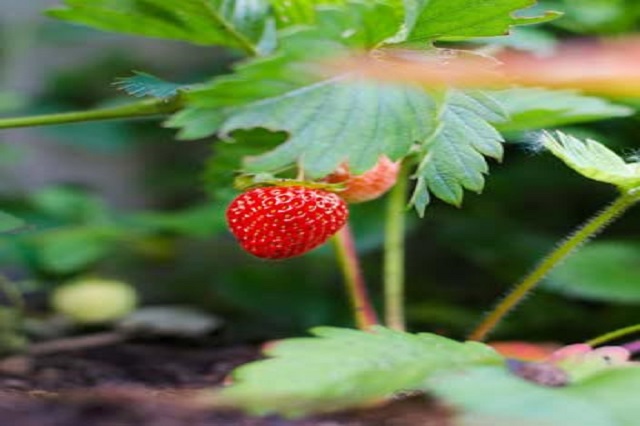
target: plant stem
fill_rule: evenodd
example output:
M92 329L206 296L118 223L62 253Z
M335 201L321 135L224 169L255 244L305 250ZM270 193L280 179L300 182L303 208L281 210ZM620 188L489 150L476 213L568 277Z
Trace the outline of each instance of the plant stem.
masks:
M626 327L606 333L602 335L585 342L590 346L597 346L607 342L621 338L631 334L640 332L640 324L630 326Z
M405 163L401 168L397 182L388 197L385 226L384 263L384 289L385 311L385 325L390 328L401 331L405 331L404 294L404 254L405 218L409 165Z
M506 295L469 336L469 340L483 341L502 319L527 296L529 292L533 289L557 266L587 241L605 228L634 204L638 201L638 196L624 192L612 203L583 224L556 248L552 251L519 283Z
M359 263L352 233L348 224L339 231L333 239L336 251L337 258L340 264L343 274L347 292L353 310L356 326L362 330L367 330L372 326L378 324L377 316L369 297Z
M0 129L27 127L47 125L52 125L93 121L117 119L124 119L168 114L177 111L180 106L180 101L176 100L167 102L163 100L146 100L141 102L131 103L116 107L83 111L49 114L25 117L7 118L0 118Z

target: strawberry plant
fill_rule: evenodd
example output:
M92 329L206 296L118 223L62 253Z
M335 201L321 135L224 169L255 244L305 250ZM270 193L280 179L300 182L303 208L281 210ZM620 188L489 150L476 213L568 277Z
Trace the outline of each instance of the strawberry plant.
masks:
M177 140L212 138L214 152L203 174L213 207L187 212L181 226L202 215L214 218L211 233L227 227L244 250L260 259L275 260L300 256L332 240L357 328L314 327L311 337L287 339L268 345L265 359L238 368L230 385L206 395L208 405L239 407L255 415L276 414L292 417L337 410L391 399L404 391L426 392L453 409L460 424L500 424L633 425L640 414L634 396L640 389L640 367L630 359L638 351L637 342L613 348L594 348L639 331L636 325L607 333L578 347L572 345L536 360L517 360L483 342L545 277L573 276L561 263L640 200L640 171L637 160L622 158L599 142L564 132L536 132L528 146L550 153L584 177L617 187L618 198L559 244L495 306L463 342L433 333L406 333L405 304L404 245L409 209L425 218L435 199L461 208L465 191L482 193L491 160L502 161L507 140L518 143L520 133L633 114L633 109L606 100L608 94L620 94L625 83L637 90L638 74L612 66L606 81L555 79L554 68L564 57L547 59L540 75L525 73L537 59L508 49L527 49L508 35L523 26L562 21L561 13L545 10L533 0L333 0L317 1L305 0L67 0L47 13L53 18L106 31L226 48L238 59L230 73L193 84L173 83L142 71L116 79L116 87L138 100L102 109L0 119L0 129L144 117L162 117L162 125L175 130ZM379 318L364 281L349 220L351 205L383 197L387 192L384 224L383 295L384 313ZM0 213L0 232L19 231L26 223L9 212ZM175 218L152 216L155 226L176 229ZM123 230L113 223L97 240L108 240ZM625 55L611 55L614 65L629 63ZM596 96L569 89L585 89L601 96ZM105 254L100 244L93 258ZM565 71L580 74L579 66ZM610 293L598 287L590 292ZM636 285L629 293L640 294Z

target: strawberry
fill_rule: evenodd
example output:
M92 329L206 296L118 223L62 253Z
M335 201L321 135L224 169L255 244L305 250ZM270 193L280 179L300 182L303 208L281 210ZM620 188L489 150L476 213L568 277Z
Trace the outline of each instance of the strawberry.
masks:
M300 186L272 186L255 188L245 192L234 199L229 206L226 214L228 226L243 248L254 256L269 259L282 259L301 255L319 246L336 233L346 224L348 212L345 202L337 195L328 191Z
M399 163L393 162L385 156L381 156L378 162L374 167L363 174L352 176L346 163L339 166L337 170L324 179L330 183L342 183L346 185L346 189L338 194L348 203L358 203L372 200L377 198L384 194L395 184L399 170Z

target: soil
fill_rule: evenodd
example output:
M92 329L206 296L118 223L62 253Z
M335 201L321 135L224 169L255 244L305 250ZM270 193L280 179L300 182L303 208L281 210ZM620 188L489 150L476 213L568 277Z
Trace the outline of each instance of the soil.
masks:
M247 416L240 412L206 408L194 404L193 393L220 385L227 374L236 366L258 358L258 349L254 346L214 347L198 348L148 342L144 343L120 343L109 346L14 359L2 365L4 371L0 373L0 426L9 426L365 426L440 426L449 424L447 412L421 396L412 396L375 407L295 420L288 420L274 416L258 418Z

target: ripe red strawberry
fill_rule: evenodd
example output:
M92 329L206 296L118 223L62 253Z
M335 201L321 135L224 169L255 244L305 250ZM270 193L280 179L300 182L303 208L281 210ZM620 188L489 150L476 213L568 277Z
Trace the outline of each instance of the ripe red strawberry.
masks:
M226 215L229 228L244 249L255 256L268 259L282 259L301 255L319 246L336 233L346 224L348 212L345 202L337 195L328 191L300 186L274 186L254 188L236 197L228 207Z
M325 179L328 183L344 183L346 186L345 190L338 193L343 199L349 203L358 203L372 200L377 198L384 194L395 184L399 170L399 163L393 162L385 156L381 156L378 162L374 167L363 174L359 175L351 175L347 164L343 164L334 172Z

